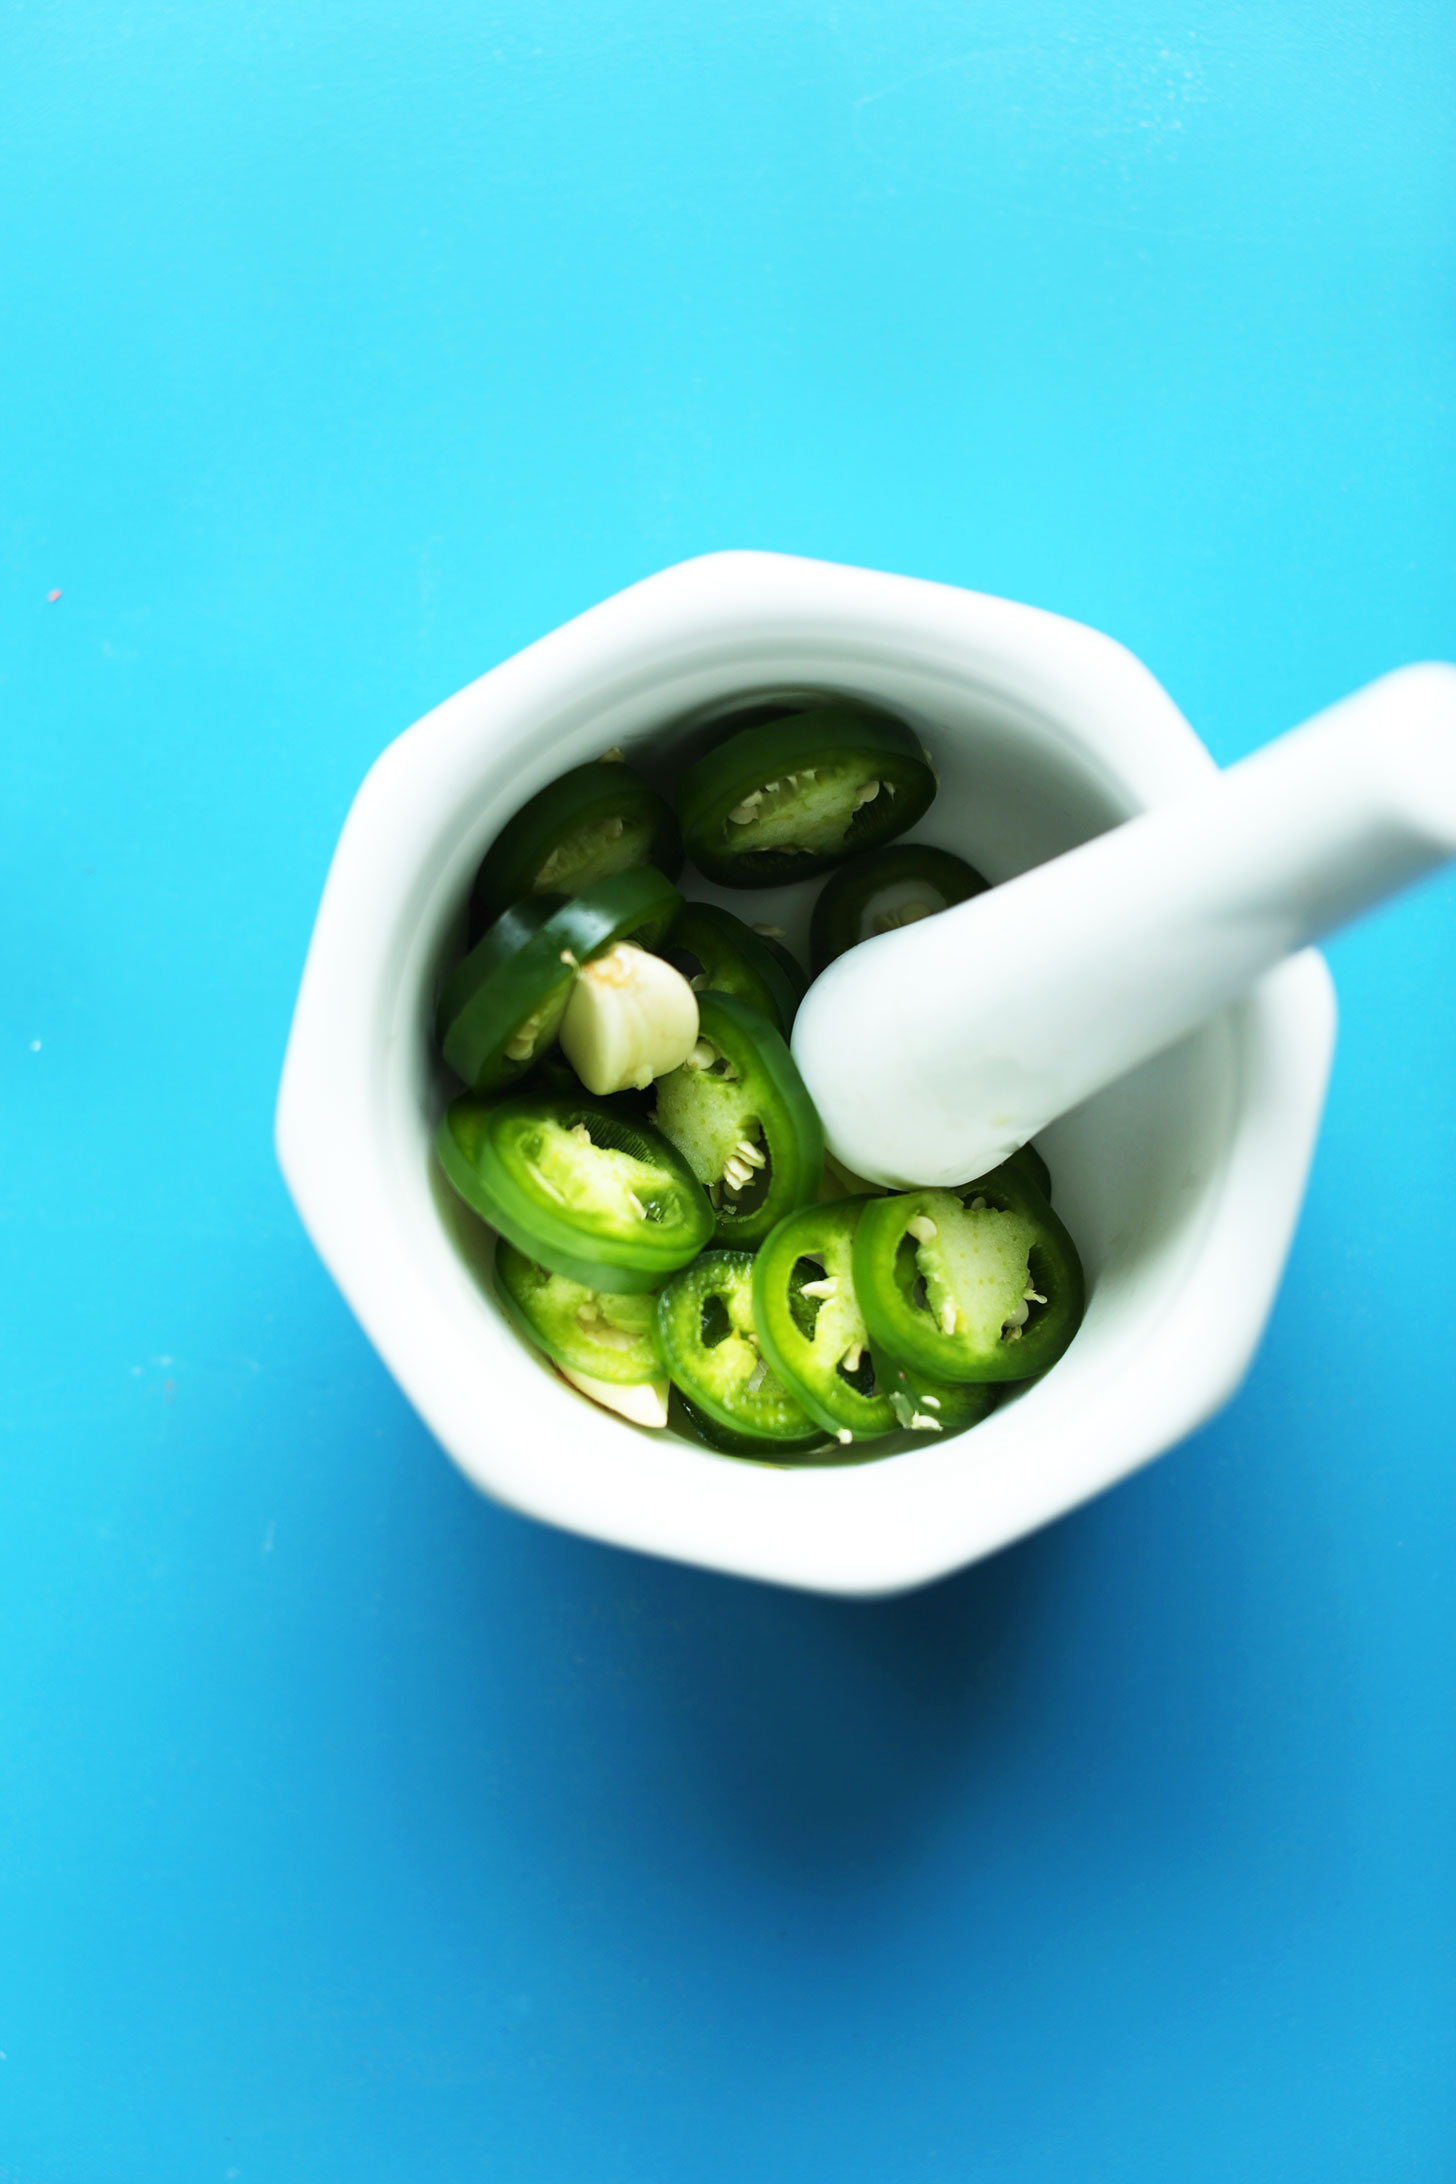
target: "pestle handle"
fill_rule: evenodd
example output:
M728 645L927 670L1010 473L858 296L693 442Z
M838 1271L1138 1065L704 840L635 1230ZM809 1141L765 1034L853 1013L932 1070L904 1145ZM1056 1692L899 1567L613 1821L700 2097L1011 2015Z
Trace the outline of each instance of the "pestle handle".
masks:
M960 1183L988 1170L1051 1121L1169 1045L1283 959L1456 856L1456 667L1432 662L1389 673L1211 780L1206 788L1146 813L1054 860L935 917L860 945L834 961L807 994L796 1023L792 1048L836 1156L859 1175L893 1185Z

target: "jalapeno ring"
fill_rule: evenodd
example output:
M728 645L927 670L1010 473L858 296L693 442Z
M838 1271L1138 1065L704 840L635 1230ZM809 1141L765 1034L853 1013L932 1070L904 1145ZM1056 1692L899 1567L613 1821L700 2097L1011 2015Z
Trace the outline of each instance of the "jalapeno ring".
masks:
M768 1019L730 995L710 991L699 994L699 1043L682 1067L656 1080L655 1125L679 1148L714 1204L716 1243L744 1248L759 1243L785 1214L816 1196L823 1168L823 1135L819 1117L783 1039Z
M897 1422L890 1398L876 1380L866 1323L858 1302L853 1271L854 1236L868 1199L839 1199L801 1208L781 1222L758 1252L754 1273L754 1314L763 1350L782 1383L793 1392L806 1411L843 1444L892 1431Z
M787 1455L824 1444L824 1433L774 1374L760 1349L753 1305L754 1259L747 1252L709 1251L665 1284L657 1306L657 1336L670 1379L693 1409L722 1433L751 1438L760 1449L770 1445Z
M678 787L678 807L688 856L704 875L730 887L770 886L810 876L906 831L924 814L936 792L935 775L913 732L899 719L839 700L739 731L700 757L687 771Z
M542 1097L523 1092L492 1101L464 1096L449 1107L436 1135L436 1153L443 1173L469 1206L537 1264L596 1291L622 1294L659 1288L665 1277L696 1257L713 1231L713 1208L679 1152L655 1130L595 1101Z
M869 1200L853 1243L857 1295L874 1343L931 1379L949 1382L1007 1382L1037 1377L1063 1354L1081 1321L1085 1295L1083 1270L1072 1238L1043 1196L1009 1163L954 1191L922 1189Z
M494 1267L495 1290L508 1316L527 1340L564 1368L613 1385L636 1385L662 1377L663 1366L656 1337L656 1293L599 1291L541 1266L501 1235L496 1244Z
M695 901L684 904L662 944L662 953L688 976L695 990L728 993L768 1018L786 1040L808 981L788 951L722 906Z
M810 925L810 955L816 977L832 960L865 940L939 912L986 890L990 883L957 855L929 845L897 842L853 859L829 876L815 903Z
M468 926L472 944L501 913L520 898L535 893L577 894L613 874L648 862L675 880L684 860L677 819L662 797L628 765L618 760L596 760L570 770L528 800L498 834L480 865L472 891Z

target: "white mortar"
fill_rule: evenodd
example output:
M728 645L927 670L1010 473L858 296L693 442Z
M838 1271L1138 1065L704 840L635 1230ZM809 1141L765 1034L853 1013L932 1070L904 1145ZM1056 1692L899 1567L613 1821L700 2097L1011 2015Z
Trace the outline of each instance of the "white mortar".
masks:
M968 1434L855 1466L779 1470L745 1463L606 1417L527 1353L490 1298L484 1234L434 1175L430 1146L447 1087L432 1053L432 1002L441 967L459 947L462 909L478 860L503 822L540 786L611 745L665 780L713 714L756 694L815 689L877 697L917 725L941 773L941 793L913 837L952 848L999 881L1200 780L1213 761L1152 675L1112 639L1037 609L913 580L763 554L721 554L677 566L588 612L446 701L388 748L361 785L335 852L305 967L278 1101L278 1157L309 1234L384 1360L440 1441L478 1485L521 1510L595 1537L729 1571L846 1594L894 1591L945 1574L1044 1523L1179 1441L1228 1399L1246 1369L1269 1312L1297 1216L1327 1080L1334 1028L1333 990L1320 957L1300 955L1183 1043L1058 1123L1040 1140L1090 1280L1087 1317L1070 1350L1046 1379ZM687 890L802 934L816 884L734 894L692 881Z

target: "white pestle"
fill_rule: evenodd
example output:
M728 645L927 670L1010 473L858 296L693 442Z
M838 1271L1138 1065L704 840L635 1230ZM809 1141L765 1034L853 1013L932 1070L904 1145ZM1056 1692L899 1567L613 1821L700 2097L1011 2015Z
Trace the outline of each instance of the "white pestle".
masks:
M1208 781L1208 787L1147 812L1056 859L943 913L860 944L835 960L809 990L795 1024L792 1051L823 1119L830 1151L858 1175L893 1186L959 1184L989 1170L1050 1122L1176 1041L1280 961L1456 856L1456 666L1433 663L1403 668L1376 681Z

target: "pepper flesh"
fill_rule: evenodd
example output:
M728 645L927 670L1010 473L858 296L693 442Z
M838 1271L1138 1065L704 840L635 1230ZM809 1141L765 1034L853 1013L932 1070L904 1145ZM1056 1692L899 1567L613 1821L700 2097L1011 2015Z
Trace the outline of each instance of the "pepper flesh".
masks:
M678 1146L715 1206L715 1240L724 1245L759 1244L784 1214L815 1196L823 1168L823 1137L818 1115L783 1039L767 1019L731 996L707 991L698 997L701 1040L680 1069L657 1080L656 1126Z
M867 1200L839 1199L798 1209L777 1226L757 1256L754 1277L754 1310L763 1348L778 1375L812 1417L844 1443L886 1434L896 1422L888 1396L876 1383L866 1322L857 1297L853 1268L854 1236Z
M664 1286L658 1305L657 1334L670 1378L692 1405L726 1431L777 1444L784 1452L822 1444L824 1435L777 1376L761 1351L753 1304L753 1258L746 1252L709 1251Z
M810 956L816 975L838 956L867 939L940 912L985 890L989 882L960 857L928 844L899 842L869 851L840 866L826 882L814 904L810 930Z
M842 700L740 730L699 758L679 783L678 799L686 846L699 871L731 887L773 885L824 870L861 850L902 833L919 819L936 793L935 776L915 736L903 721Z
M695 990L726 992L768 1017L786 1040L808 981L788 951L729 911L715 904L691 902L685 904L664 942L664 954L686 972Z
M530 1342L560 1366L611 1384L634 1385L661 1377L662 1362L656 1338L656 1293L605 1292L544 1268L502 1237L497 1241L494 1264L495 1290L509 1317Z
M463 1097L448 1108L436 1137L437 1158L448 1180L469 1206L538 1264L597 1290L619 1293L657 1289L667 1275L694 1258L710 1237L714 1218L708 1200L676 1148L649 1126L591 1100L537 1096L527 1092L489 1101Z
M955 1192L925 1189L875 1198L866 1209L856 1236L854 1256L856 1287L874 1343L934 1380L953 1382L1003 1382L1037 1377L1062 1355L1081 1321L1085 1281L1075 1245L1057 1215L1021 1170L1005 1165Z
M604 878L650 861L673 879L682 867L681 840L675 817L663 799L617 755L574 768L535 794L502 828L482 862L473 885L470 912L471 943L512 903L536 891L577 894Z

